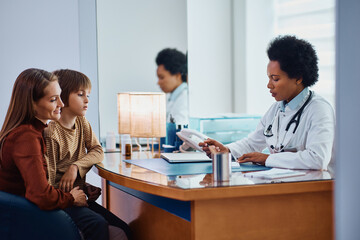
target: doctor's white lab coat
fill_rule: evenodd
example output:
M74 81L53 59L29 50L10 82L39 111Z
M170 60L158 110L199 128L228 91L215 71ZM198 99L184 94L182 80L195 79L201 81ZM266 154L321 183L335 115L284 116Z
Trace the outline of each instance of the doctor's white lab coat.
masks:
M312 98L308 104L304 109L296 133L292 134L296 124L293 123L287 132L285 131L286 127L293 116L305 102L307 98L303 99L301 104L292 110L287 105L284 112L279 111L281 102L274 103L262 118L255 131L251 133L248 137L233 143L226 145L230 150L233 157L237 159L245 153L254 152L261 152L267 147L271 153L264 164L269 167L274 167L294 169L309 169L326 170L332 157L332 149L334 140L335 122L335 117L333 108L325 99L319 96L314 93ZM273 136L269 137L264 136L264 132L271 123ZM281 149L281 145L284 146L283 152L279 152Z

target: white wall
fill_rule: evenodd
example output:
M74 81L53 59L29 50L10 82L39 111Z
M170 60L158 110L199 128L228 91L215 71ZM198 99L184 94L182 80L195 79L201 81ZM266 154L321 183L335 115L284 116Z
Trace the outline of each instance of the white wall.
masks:
M250 114L258 114L262 115L267 111L271 104L275 102L274 98L271 96L267 87L268 80L267 73L267 69L268 59L266 51L269 42L275 37L274 30L274 17L273 0L246 0L246 57L245 64L246 70L246 112Z
M246 10L246 0L234 0L232 10L233 21L232 25L233 33L233 38L232 45L233 49L232 54L233 65L232 63L233 81L232 95L233 107L233 112L240 113L246 113L247 101L248 94L247 93L247 83L246 79L247 69L247 59L246 54L250 51L247 51L246 44L247 17Z
M139 0L135 1L117 0L97 1L98 52L99 92L100 129L102 138L109 131L118 132L117 113L117 93L121 92L138 91L145 91L160 92L161 90L157 85L156 66L155 59L158 52L167 47L176 48L185 53L187 50L187 33L186 0Z
M11 94L12 87L18 75L24 70L28 68L39 68L50 71L62 68L67 68L81 71L90 77L93 86L87 116L92 125L94 131L98 136L99 130L98 124L97 85L97 75L96 71L97 67L96 50L95 0L64 0L60 1L52 0L12 0L10 1L0 1L0 79L0 123L2 127L8 106ZM91 171L88 173L88 182L100 187L100 178Z
M190 116L195 116L212 114L217 113L232 112L232 54L231 9L231 0L192 0L188 2L188 39L189 53L188 57L189 75L189 100L190 104L189 111Z
M267 71L268 58L266 52L267 47L270 41L275 37L274 32L274 17L273 0L233 0L234 4L233 12L234 20L233 26L234 42L234 63L233 67L234 75L233 83L234 95L234 112L239 113L256 114L263 115L274 101L267 88L267 84L268 80L266 71Z
M18 75L25 69L34 67L44 69L50 71L61 68L68 68L79 69L80 65L79 61L79 36L78 13L78 2L71 0L60 1L36 0L31 1L23 0L13 0L11 1L0 1L0 29L1 33L0 42L0 77L1 81L0 96L0 123L2 125L8 106L11 94L13 84Z
M274 17L273 0L193 0L188 2L188 32L189 54L189 90L190 116L207 115L232 112L254 114L263 114L274 101L266 87L268 79L266 71L268 60L266 53L267 45L274 36Z
M0 116L0 124L2 125L8 106L11 94L13 84L18 75L24 70L28 68L38 68L50 71L62 68L67 68L82 71L90 77L93 85L92 94L94 101L91 101L87 117L92 124L94 131L98 134L97 78L96 69L96 43L96 35L94 22L95 20L95 12L91 12L91 9L84 7L92 5L95 10L95 0L87 1L81 0L83 8L79 8L79 1L67 0L62 1L48 0L36 0L32 1L20 0L12 1L0 1L0 28L1 32L0 45ZM79 10L86 21L82 25L82 30L79 29ZM93 34L90 30L93 25ZM80 40L83 47L80 49ZM84 55L81 59L80 52ZM93 22L89 22L92 17Z
M337 119L336 140L336 175L335 187L336 239L340 240L355 239L360 239L360 230L359 226L360 220L360 207L359 203L360 197L360 184L359 171L360 167L359 154L359 145L360 127L359 129L360 109L358 106L360 99L359 95L360 87L359 69L360 57L360 50L359 46L360 38L360 29L357 24L360 22L360 0L349 1L337 0L337 9L336 66L336 115Z

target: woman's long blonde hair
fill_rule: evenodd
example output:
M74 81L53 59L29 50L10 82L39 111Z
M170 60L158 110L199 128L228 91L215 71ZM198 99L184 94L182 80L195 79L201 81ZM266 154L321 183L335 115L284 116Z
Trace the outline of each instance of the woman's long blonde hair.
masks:
M23 124L31 122L35 117L34 103L41 99L45 94L44 89L48 86L50 82L57 81L57 77L51 73L44 70L32 68L23 71L17 78L14 84L11 97L10 102L4 122L0 132L0 154L2 152L2 148L5 137L15 128Z

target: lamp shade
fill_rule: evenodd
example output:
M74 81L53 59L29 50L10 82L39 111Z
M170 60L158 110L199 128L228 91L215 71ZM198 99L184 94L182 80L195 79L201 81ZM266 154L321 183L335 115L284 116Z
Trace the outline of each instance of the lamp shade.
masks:
M118 93L118 130L119 134L129 134L133 137L142 137L146 138L157 137L162 137L166 136L166 99L164 93L139 93L136 92L132 93Z

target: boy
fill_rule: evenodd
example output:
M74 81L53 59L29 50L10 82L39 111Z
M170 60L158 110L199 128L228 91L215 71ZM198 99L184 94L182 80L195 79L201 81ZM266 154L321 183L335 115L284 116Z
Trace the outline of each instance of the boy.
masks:
M72 70L65 69L55 71L54 74L58 77L60 86L62 90L61 95L64 105L62 109L60 120L50 122L44 132L44 135L47 148L47 154L49 181L50 184L67 192L78 186L85 191L88 196L88 207L64 209L74 219L75 223L85 236L85 239L108 239L109 233L107 224L116 226L128 232L128 225L104 208L95 202L100 194L100 189L92 186L88 186L85 182L86 173L90 170L93 165L102 161L104 157L102 148L98 140L92 130L90 124L85 117L89 101L89 96L91 89L91 82L87 76L79 72Z

